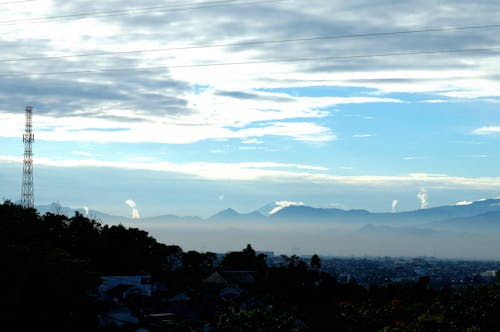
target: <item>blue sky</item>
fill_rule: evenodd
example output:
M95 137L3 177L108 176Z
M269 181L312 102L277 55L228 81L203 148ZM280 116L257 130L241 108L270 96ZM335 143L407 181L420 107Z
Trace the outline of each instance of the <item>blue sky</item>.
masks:
M38 205L57 201L76 208L85 206L113 214L130 215L129 198L135 201L142 216L169 214L208 216L230 206L246 213L274 201L302 202L310 206L390 211L395 199L398 211L423 208L418 193L426 192L428 206L451 205L461 201L500 196L498 143L500 138L500 76L498 71L500 27L483 27L498 24L499 5L489 1L415 1L408 3L358 1L292 0L253 4L246 0L231 1L217 8L200 8L200 0L180 10L165 9L141 14L101 17L95 14L77 19L47 20L38 24L22 20L82 13L143 8L159 4L155 1L82 1L71 3L54 0L39 0L0 6L0 44L2 48L0 79L0 198L18 200L20 195L23 145L24 106L34 107L35 198ZM272 43L268 41L447 28L462 28L440 31ZM196 48L115 54L121 52L241 43L258 42L251 45ZM463 52L365 57L371 54L434 52L440 50L470 50ZM273 60L346 57L342 59L269 63ZM109 55L67 57L75 54L114 53ZM259 62L252 64L209 66L213 64ZM63 73L73 71L98 71L75 74ZM138 70L108 71L125 68Z

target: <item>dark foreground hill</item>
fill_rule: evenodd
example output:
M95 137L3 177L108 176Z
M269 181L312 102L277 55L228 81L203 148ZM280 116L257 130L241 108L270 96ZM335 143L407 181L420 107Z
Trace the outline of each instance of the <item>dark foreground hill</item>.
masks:
M219 262L213 253L184 252L178 247L159 243L145 232L138 229L103 225L78 213L71 217L49 213L41 216L33 209L25 209L8 201L0 205L0 258L4 264L0 277L0 329L7 331L136 331L140 329L153 332L161 331L500 331L500 284L469 286L458 289L430 289L428 277L421 277L418 281L362 287L352 280L348 283L340 283L332 276L321 271L321 259L314 255L308 263L296 256L282 257L281 264L269 267L265 255L256 253L249 244L242 251L227 253ZM103 297L98 288L104 275L150 275L156 290L147 296L125 290ZM126 311L135 320L124 322L117 319L114 324L102 325L102 319L112 310Z

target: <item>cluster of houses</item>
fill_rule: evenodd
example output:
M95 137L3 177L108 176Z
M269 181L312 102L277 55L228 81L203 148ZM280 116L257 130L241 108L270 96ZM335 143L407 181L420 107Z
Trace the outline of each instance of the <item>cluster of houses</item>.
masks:
M156 327L189 322L189 326L196 326L202 331L211 331L214 327L209 323L210 319L220 314L229 313L236 314L241 311L256 309L265 309L265 304L250 295L248 291L256 282L256 273L252 271L215 271L202 281L202 285L197 290L191 289L174 294L169 290L168 285L153 281L150 275L118 276L102 276L102 283L99 288L100 311L98 316L100 328L119 328L128 327L137 332L152 331Z

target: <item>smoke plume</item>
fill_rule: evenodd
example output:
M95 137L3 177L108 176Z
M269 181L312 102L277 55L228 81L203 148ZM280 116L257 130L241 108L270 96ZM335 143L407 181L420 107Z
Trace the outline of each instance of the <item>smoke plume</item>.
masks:
M426 209L428 206L428 198L427 191L424 189L422 189L417 196L420 201L420 205L421 209Z
M84 217L88 217L89 213L89 208L86 206L83 207L83 208L85 212Z
M139 219L139 212L137 208L136 209L136 204L133 200L129 199L124 202L132 208L132 219Z
M393 200L392 203L392 213L396 213L396 210L399 202L397 201L399 200Z

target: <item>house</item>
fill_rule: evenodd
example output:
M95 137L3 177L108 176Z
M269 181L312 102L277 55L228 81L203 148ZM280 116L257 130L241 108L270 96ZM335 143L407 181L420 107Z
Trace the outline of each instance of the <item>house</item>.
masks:
M99 319L99 326L103 328L114 327L139 326L143 319L144 313L143 301L126 301L132 298L137 299L137 296L142 299L146 299L152 297L152 283L150 275L120 275L116 276L101 276L102 282L98 289L102 302L102 309L98 315ZM130 305L131 302L135 305Z
M120 300L126 299L131 295L137 295L151 297L152 295L152 283L150 275L137 275L135 276L105 276L101 277L103 282L99 287L99 292L102 297Z

